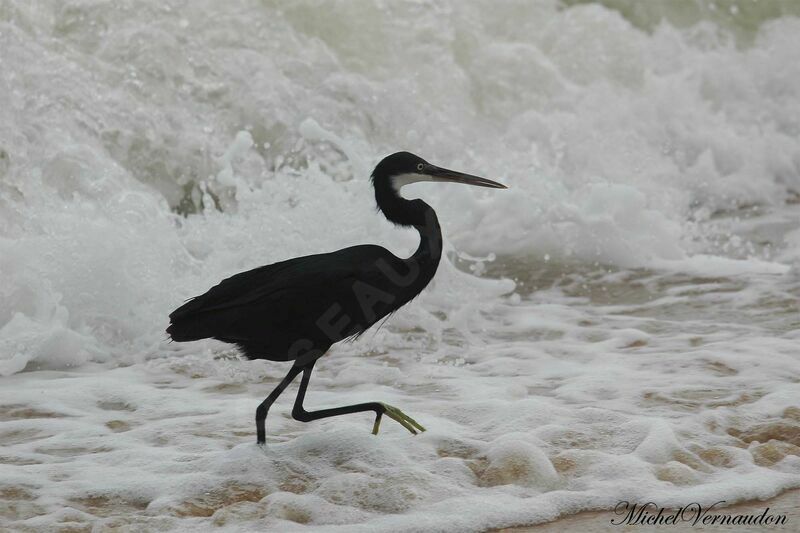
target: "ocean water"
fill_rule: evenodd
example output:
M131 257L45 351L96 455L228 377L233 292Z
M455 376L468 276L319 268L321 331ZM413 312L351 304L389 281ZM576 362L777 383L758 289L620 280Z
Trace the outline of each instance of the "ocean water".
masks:
M791 0L559 1L197 1L0 0L0 528L18 531L197 531L475 531L541 522L584 510L612 509L619 500L650 500L666 505L766 498L800 484L800 47L800 4ZM265 449L255 446L253 410L289 369L285 364L242 360L230 346L214 342L168 343L164 331L170 310L232 273L282 259L370 242L407 256L418 244L415 232L394 228L376 212L368 172L385 155L403 148L434 162L509 184L507 192L425 183L403 188L437 208L445 236L445 256L432 286L382 327L336 347L316 365L306 402L309 409L378 400L397 405L429 429L416 437L388 419L376 438L367 413L304 424L291 419L292 386L270 411Z

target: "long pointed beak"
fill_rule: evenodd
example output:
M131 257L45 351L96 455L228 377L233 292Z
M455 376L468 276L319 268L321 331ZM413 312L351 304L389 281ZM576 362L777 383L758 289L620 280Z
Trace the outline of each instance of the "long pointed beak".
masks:
M508 189L505 185L488 179L443 168L428 164L423 172L431 177L436 181L456 183L460 183L477 186L500 189Z

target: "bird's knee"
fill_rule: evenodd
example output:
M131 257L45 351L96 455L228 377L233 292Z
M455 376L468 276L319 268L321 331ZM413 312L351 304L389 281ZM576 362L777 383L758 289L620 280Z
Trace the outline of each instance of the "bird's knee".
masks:
M257 421L261 421L266 419L268 408L266 405L262 404L257 407L255 417Z
M311 418L310 414L301 407L299 406L295 406L292 411L292 417L296 420L304 422L310 422Z

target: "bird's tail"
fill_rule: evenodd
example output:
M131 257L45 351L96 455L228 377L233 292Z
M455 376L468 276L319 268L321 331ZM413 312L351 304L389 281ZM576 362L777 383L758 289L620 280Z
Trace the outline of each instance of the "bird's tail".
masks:
M214 337L216 330L216 321L213 315L202 312L203 304L202 298L192 298L185 303L169 315L170 324L166 331L172 340L179 342L191 341Z
M173 341L181 342L192 341L213 337L213 334L205 324L200 323L200 321L190 319L188 320L179 320L171 323L165 331Z

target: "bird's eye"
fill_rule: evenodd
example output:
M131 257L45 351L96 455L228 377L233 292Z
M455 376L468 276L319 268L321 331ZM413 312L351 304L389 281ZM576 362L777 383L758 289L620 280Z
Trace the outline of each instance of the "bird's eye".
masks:
M417 170L420 171L422 171L424 167L425 166L421 163L420 162L417 166Z

